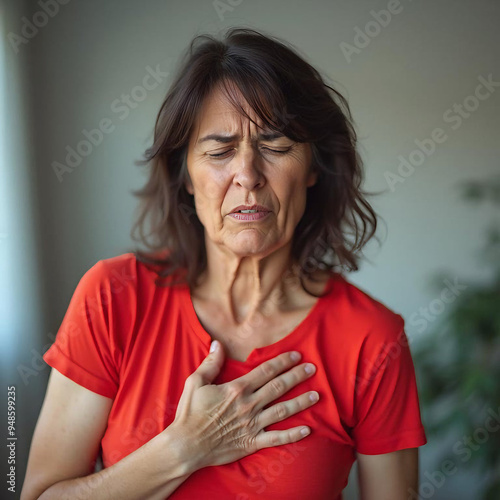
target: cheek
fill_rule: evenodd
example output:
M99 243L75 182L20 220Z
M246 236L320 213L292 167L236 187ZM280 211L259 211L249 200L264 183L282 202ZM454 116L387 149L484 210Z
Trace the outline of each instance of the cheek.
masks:
M283 218L283 224L295 226L302 217L305 210L306 202L307 189L304 182L298 182L295 178L285 185L287 186L282 185L280 192L276 193L280 202L280 213Z
M194 188L195 194L195 203L200 221L209 220L215 217L220 217L221 213L221 209L223 202L226 189L224 184L220 180L208 175L202 177L198 177Z
M302 178L298 177L291 177L287 179L282 179L276 189L276 193L286 207L291 208L299 206L304 202L306 191L305 183Z

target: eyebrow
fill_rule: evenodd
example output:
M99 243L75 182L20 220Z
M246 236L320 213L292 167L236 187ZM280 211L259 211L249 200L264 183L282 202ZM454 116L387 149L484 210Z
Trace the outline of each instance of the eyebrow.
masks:
M200 139L196 142L199 144L210 140L215 141L222 143L229 143L240 137L236 134L230 135L214 134L210 134ZM271 141L278 138L285 137L283 133L279 132L271 132L267 133L259 133L258 138L262 140Z

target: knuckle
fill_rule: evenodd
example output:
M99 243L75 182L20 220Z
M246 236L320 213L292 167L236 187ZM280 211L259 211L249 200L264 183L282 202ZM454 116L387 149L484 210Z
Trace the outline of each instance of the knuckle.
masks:
M288 401L290 414L297 413L297 412L303 410L302 406L301 398L300 400L299 397Z
M250 432L251 435L255 437L257 435L261 428L261 423L259 418L258 415L254 415L250 419L248 423L248 428Z
M264 363L261 365L261 369L263 373L266 378L270 378L275 374L275 370L273 364L271 363Z
M303 367L301 367L297 370L290 374L293 378L293 382L295 386L308 378L308 374L305 371Z
M280 395L284 388L283 380L279 378L275 378L269 382L271 390L275 393Z
M228 384L226 388L230 397L234 398L238 397L244 393L245 385L240 382L235 380Z
M257 414L251 419L249 428L252 434L252 435L256 436L262 428L263 426L262 422L261 417L262 414Z
M257 440L256 436L253 436L249 438L247 446L247 450L252 453L253 453L258 450Z
M310 407L312 403L310 399L309 398L309 394L307 393L295 401L294 402L295 411L296 413Z
M242 422L247 421L250 417L251 408L245 398L240 398L236 400L234 400L234 411L240 420Z
M248 442L245 440L240 438L236 441L235 445L238 450L245 451L248 449Z
M242 414L242 415L246 416L249 420L250 422L255 410L255 403L249 400L244 400L240 402L240 410Z
M281 444L280 440L277 434L273 434L270 438L270 442L273 447Z
M305 365L303 364L298 366L297 366L295 370L292 371L293 375L296 379L298 381L300 381L306 378L307 378L308 374L305 371L304 367Z
M288 413L288 409L287 409L286 405L282 404L277 404L275 407L275 409L277 416L279 419L283 419L287 417Z

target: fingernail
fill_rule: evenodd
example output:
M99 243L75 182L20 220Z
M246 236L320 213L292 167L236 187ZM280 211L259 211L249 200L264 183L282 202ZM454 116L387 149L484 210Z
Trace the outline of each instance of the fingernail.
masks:
M290 357L293 362L294 361L298 361L300 358L300 354L297 352L295 351L290 354Z
M309 434L310 430L310 429L305 427L301 429L300 433L304 436Z
M210 346L210 353L214 352L216 350L217 346L217 341L216 340L212 341L212 342Z
M304 369L306 372L306 373L310 374L314 372L315 366L309 363L305 365Z

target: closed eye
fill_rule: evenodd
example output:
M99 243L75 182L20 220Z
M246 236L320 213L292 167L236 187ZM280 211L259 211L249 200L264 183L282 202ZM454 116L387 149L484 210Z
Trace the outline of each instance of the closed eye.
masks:
M292 148L288 148L284 150L277 150L269 148L262 148L262 150L275 154L284 154L288 152ZM216 154L208 154L209 157L214 158L221 158L231 152L231 150L229 150L224 152Z

